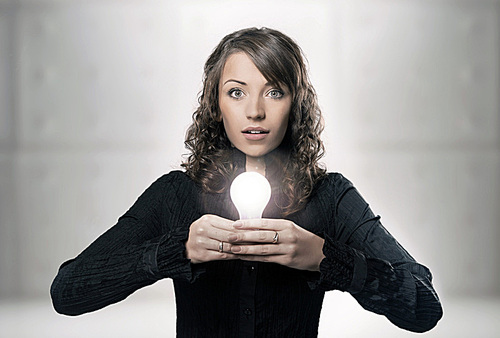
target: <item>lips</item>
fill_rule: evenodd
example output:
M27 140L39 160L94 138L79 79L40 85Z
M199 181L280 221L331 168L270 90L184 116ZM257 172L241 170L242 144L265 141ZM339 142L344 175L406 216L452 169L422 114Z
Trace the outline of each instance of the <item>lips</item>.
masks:
M263 139L269 134L269 130L262 127L255 127L251 126L244 129L242 132L245 138L249 140L254 140L254 141Z
M242 133L249 134L268 134L269 132L270 131L262 127L248 127L243 130L242 129Z

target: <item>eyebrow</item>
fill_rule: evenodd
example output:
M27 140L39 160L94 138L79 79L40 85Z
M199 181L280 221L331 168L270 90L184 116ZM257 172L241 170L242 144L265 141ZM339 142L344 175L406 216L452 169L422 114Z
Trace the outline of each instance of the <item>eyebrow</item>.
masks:
M242 85L248 85L245 82L233 79L228 79L230 80L225 81L223 85L224 85L229 82L234 82L238 83Z
M224 85L229 82L235 82L245 86L246 85L248 84L246 83L245 82L234 79L227 79L229 80L225 81L223 85ZM269 82L268 82L264 85L267 86L273 86L273 84Z

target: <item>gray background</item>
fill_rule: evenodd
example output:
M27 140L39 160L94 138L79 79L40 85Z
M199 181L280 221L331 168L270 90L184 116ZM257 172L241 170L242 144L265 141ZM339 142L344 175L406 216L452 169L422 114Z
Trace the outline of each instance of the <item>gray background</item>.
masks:
M58 332L77 327L69 336L93 336L92 323L105 322L113 332L134 336L134 329L143 324L125 320L122 304L76 319L57 316L51 310L48 289L60 263L75 256L117 220L151 182L164 173L177 168L185 151L182 142L201 87L202 68L207 56L224 35L245 26L266 26L279 29L295 39L308 57L311 77L327 122L324 137L328 153L323 160L329 171L340 171L353 182L389 230L415 258L432 269L435 286L445 305L445 317L433 334L443 336L458 326L455 336L466 335L469 325L460 318L472 320L467 311L478 310L482 315L474 325L485 330L481 336L495 335L499 327L488 320L499 310L500 282L499 222L500 180L500 1L387 0L353 1L112 1L16 1L0 0L0 334L26 336L56 336L47 326L53 322ZM343 336L369 333L374 326L387 336L404 334L383 318L366 313L344 295L335 292L327 295L320 332L327 337L331 326ZM144 307L146 313L162 313L174 325L173 295L169 281L162 281L132 296L127 310ZM352 316L334 320L328 316L348 314ZM25 325L27 312L36 325ZM356 318L364 318L370 325L360 326ZM173 335L172 326L157 329Z

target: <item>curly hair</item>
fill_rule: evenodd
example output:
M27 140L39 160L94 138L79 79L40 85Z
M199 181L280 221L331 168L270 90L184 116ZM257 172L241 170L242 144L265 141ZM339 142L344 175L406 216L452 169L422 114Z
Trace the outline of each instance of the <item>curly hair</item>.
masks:
M236 169L231 159L232 146L225 132L219 107L219 84L225 63L230 55L240 52L246 53L268 82L285 84L291 92L292 101L287 130L279 150L271 152L273 161L279 161L279 190L283 197L282 215L287 216L303 208L313 191L315 185L325 174L325 170L317 163L324 153L324 147L320 137L323 127L323 122L315 91L310 82L301 49L293 40L279 31L267 28L247 28L230 34L224 37L209 57L204 66L203 88L198 99L199 106L193 114L193 122L186 132L185 146L190 152L189 156L182 164L189 176L202 187L205 192L222 193L228 188L234 176Z

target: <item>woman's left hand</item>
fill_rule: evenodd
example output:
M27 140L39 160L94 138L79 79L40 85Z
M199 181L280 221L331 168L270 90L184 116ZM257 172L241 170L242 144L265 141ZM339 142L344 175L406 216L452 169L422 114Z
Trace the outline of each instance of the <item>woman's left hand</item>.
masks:
M250 220L239 220L234 223L234 228L240 230L247 230L230 236L228 241L232 244L231 251L243 260L269 262L273 262L293 268L302 270L319 271L319 266L324 256L322 251L324 239L302 228L291 221L280 219L252 219Z

